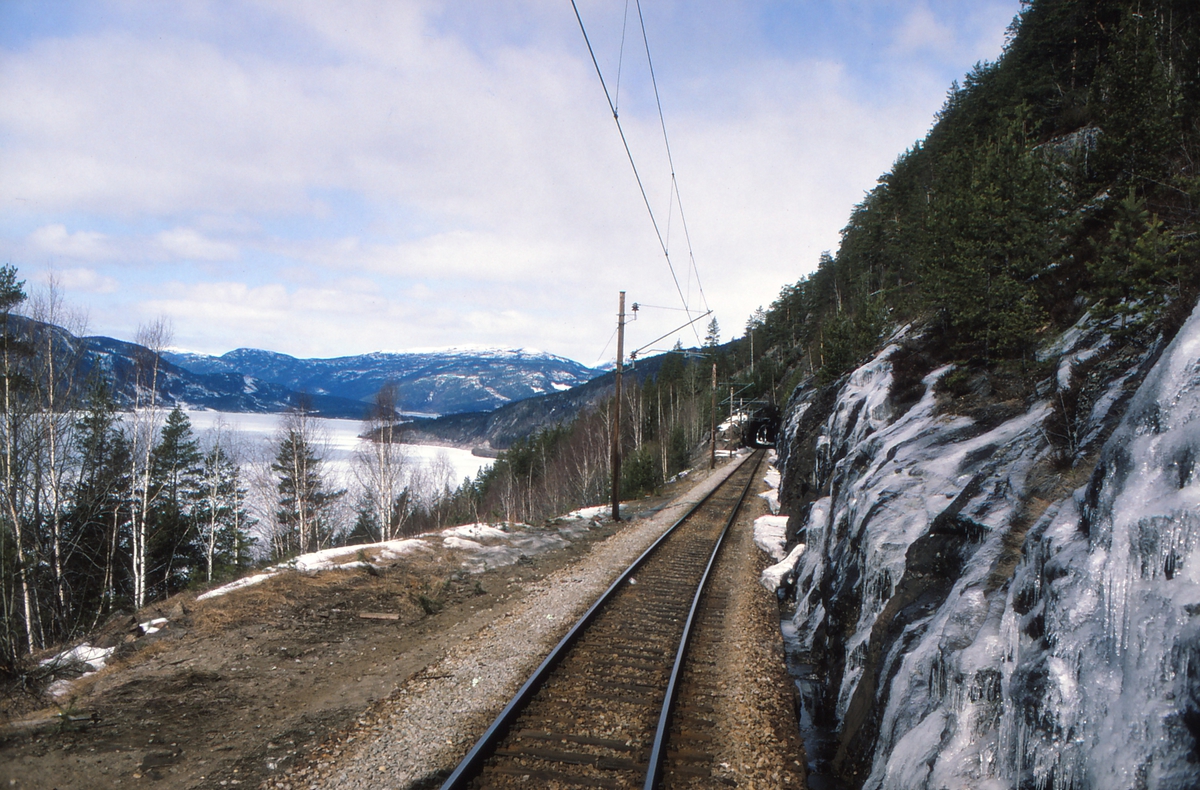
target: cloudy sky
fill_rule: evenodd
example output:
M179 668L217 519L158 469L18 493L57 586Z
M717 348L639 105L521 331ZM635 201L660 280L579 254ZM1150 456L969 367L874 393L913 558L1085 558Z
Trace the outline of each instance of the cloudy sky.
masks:
M978 61L998 58L1019 0L641 0L688 235L683 234L634 0L584 0L578 4L676 271L677 288L640 193L569 0L326 1L0 0L0 255L36 290L53 277L67 304L86 315L88 332L132 340L139 326L165 316L174 327L174 347L213 354L248 345L306 357L466 345L540 348L590 365L612 357L617 293L647 306L630 328L626 348L637 348L686 321L682 308L714 310L725 339L742 333L748 314L813 269L822 250L834 250L851 208L904 149L925 134L951 83Z

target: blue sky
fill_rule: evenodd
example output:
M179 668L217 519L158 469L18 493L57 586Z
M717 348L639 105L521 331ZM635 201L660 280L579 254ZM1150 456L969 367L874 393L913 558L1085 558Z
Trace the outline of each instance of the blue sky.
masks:
M850 210L903 150L925 134L951 83L978 61L999 57L1017 1L641 2L696 270L681 229L633 0L586 0L578 5L619 112L685 294L681 301L645 208L568 0L490 0L446 2L240 2L101 0L74 2L0 0L0 260L16 265L33 292L51 281L92 333L132 339L140 325L167 317L178 348L215 354L248 345L306 357L467 345L539 348L590 364L609 359L618 290L648 307L631 327L627 347L636 348L683 322L678 308L713 309L726 339L741 332L750 313L814 268L821 250L834 250Z

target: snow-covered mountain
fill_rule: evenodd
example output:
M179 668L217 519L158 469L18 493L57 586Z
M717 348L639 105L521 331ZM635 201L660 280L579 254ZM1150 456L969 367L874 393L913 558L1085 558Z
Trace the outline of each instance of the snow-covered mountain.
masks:
M505 404L572 388L593 378L598 372L565 358L537 351L490 349L455 349L444 351L395 353L382 352L326 359L301 359L270 351L242 348L217 357L188 353L168 352L163 356L175 365L196 374L246 376L294 391L367 403L387 382L396 385L399 409L408 413L447 414L493 410Z
M367 411L362 402L330 395L305 393L255 377L232 372L197 373L175 365L161 355L156 386L162 403L232 412L279 413L303 404L315 414L332 418L362 419ZM152 364L153 353L141 345L102 336L76 338L55 326L67 355L79 371L76 379L83 381L92 376L99 376L111 383L115 400L123 408L132 405L137 366Z
M1057 369L1023 398L998 397L978 375L958 396L944 382L954 368L921 364L922 338L899 335L873 359L830 387L800 386L791 401L782 442L783 501L793 545L804 544L776 574L794 581L796 664L813 667L805 719L816 723L808 748L818 770L854 788L917 790L973 788L1196 788L1200 722L1200 474L1200 311L1199 306L1172 342L1115 343L1087 317L1039 355Z
M563 392L592 378L597 372L564 358L527 350L459 350L402 354L380 353L332 359L302 360L269 351L242 348L219 357L172 352L161 353L158 364L157 387L160 403L235 412L280 413L303 403L317 415L334 418L362 419L375 393L387 382L396 384L401 410L417 414L454 414L477 411L484 412L541 395ZM53 347L57 368L80 384L98 378L110 383L115 400L121 409L132 405L138 369L154 365L154 354L142 345L103 336L78 337L62 328L15 315L9 317L9 329L25 336L33 348Z

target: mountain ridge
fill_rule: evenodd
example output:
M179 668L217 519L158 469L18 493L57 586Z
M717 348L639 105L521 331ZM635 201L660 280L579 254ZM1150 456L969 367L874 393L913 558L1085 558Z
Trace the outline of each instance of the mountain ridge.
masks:
M437 352L374 352L330 358L299 358L278 352L243 347L219 356L167 351L162 356L179 367L197 374L241 374L296 391L368 403L385 384L395 385L399 411L415 414L435 415L495 410L499 406L539 395L568 390L593 378L599 373L576 362L546 352L523 349L453 349Z

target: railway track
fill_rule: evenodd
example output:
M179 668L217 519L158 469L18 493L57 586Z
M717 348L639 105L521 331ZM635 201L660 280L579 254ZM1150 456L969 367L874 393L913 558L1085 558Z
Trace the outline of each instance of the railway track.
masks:
M705 649L688 647L696 613L710 619L720 615L721 600L701 604L703 587L728 527L733 523L756 474L762 451L746 458L729 478L683 517L614 582L610 588L573 627L519 691L442 786L442 790L544 786L622 788L659 786L661 774L670 773L672 787L708 777L708 753L713 730L705 701ZM682 687L687 698L680 700L681 715L673 718L672 709ZM690 649L698 661L685 663Z

